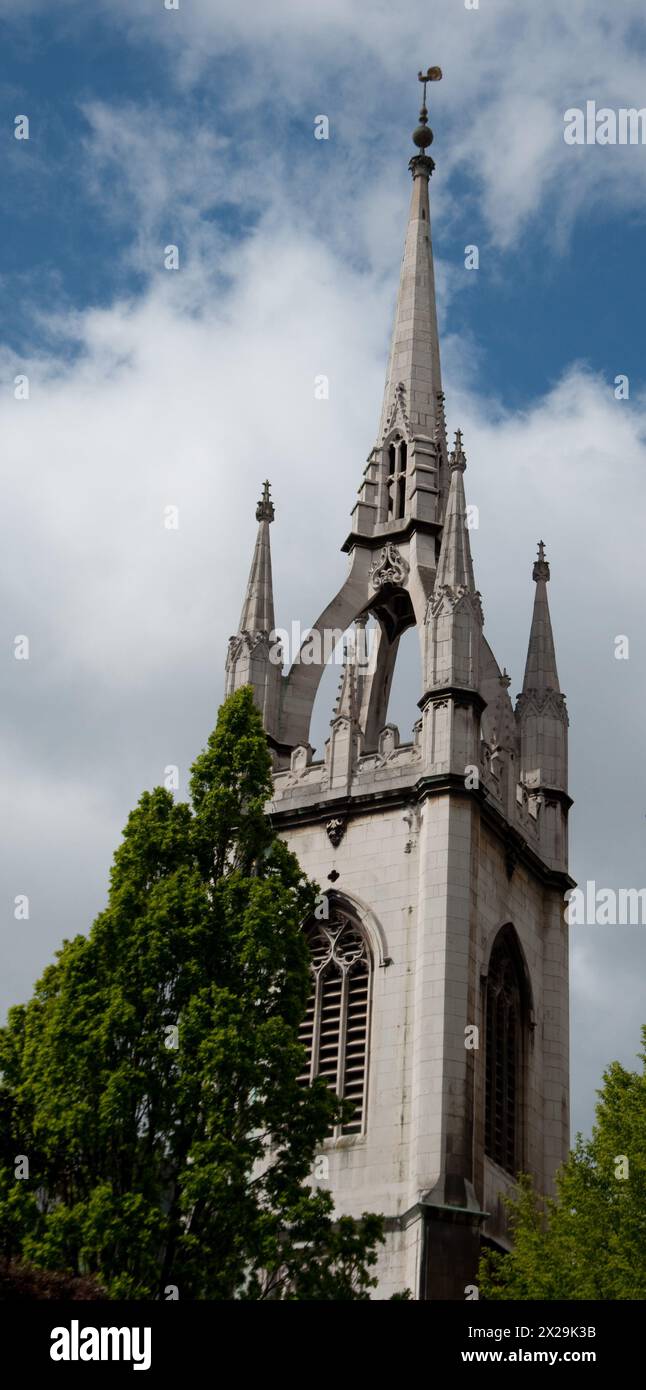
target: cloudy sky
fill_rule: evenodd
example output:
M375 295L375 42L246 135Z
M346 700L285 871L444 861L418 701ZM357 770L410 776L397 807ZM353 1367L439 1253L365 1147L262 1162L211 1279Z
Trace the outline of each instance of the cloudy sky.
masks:
M614 108L644 105L645 27L639 0L608 7L599 0L484 0L473 10L459 0L263 0L183 0L169 11L161 0L0 1L3 65L0 81L4 229L0 267L0 419L3 541L0 550L2 613L3 912L0 927L0 1012L25 997L62 938L87 929L105 901L109 862L130 808L175 763L185 792L187 768L216 720L227 637L236 628L255 532L254 510L262 479L270 476L278 515L272 533L279 623L308 625L338 587L347 563L339 549L377 424L409 192L408 161L419 99L417 69L440 62L445 79L430 92L436 168L431 190L449 427L465 431L468 500L481 509L473 545L489 640L520 690L533 591L531 570L539 535L546 541L559 670L571 713L572 872L612 889L646 884L644 771L646 436L644 337L646 147L569 145L563 139L564 111L591 101ZM573 1125L587 1131L603 1066L614 1057L633 1065L645 1012L646 927L586 927L572 931ZM408 642L391 712L407 735L419 695L415 652ZM316 712L315 743L325 738L331 693L327 679ZM15 895L30 896L30 920L14 920ZM164 269L164 247L179 246L179 271ZM329 376L329 401L314 399L314 377ZM14 659L15 636L29 636L30 660ZM479 246L479 270L465 270L465 245ZM17 115L29 116L29 141L13 137ZM15 376L29 376L30 399L15 399ZM628 375L630 399L615 399L616 375ZM629 660L615 660L616 636L629 637ZM313 138L319 114L329 118L329 140ZM178 530L163 526L167 506L179 508Z

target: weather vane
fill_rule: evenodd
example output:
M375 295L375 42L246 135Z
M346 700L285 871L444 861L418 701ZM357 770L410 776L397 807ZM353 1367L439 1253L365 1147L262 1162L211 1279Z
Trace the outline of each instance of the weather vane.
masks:
M423 106L426 107L426 83L441 80L443 75L440 66L429 67L426 73L418 72L418 79L423 85Z
M413 140L417 147L422 151L426 150L433 140L433 134L428 125L428 112L426 104L426 83L441 80L442 72L439 66L429 67L426 73L420 71L417 78L423 85L423 101L419 116L419 125L413 134Z

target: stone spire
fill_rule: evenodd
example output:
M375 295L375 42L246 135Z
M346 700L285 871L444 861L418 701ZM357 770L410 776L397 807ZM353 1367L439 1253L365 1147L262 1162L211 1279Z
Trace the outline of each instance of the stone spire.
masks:
M433 139L425 99L427 82L441 79L441 69L432 67L418 78L424 83L424 98L413 140L418 152L408 161L413 183L381 414L376 442L369 456L353 517L352 532L344 548L350 549L353 536L375 536L386 528L403 530L412 523L434 525L440 521L447 488L447 458L429 205L429 180L435 166L427 150Z
M359 705L357 671L352 650L348 647L333 713L332 724L338 718L350 721L353 725L357 722Z
M270 496L270 484L265 480L262 496L256 507L256 516L259 526L245 597L240 618L239 631L253 633L270 632L274 630L275 626L269 524L274 521L275 511Z
M568 719L564 697L560 690L547 594L550 571L545 556L544 543L539 541L538 556L533 567L533 576L536 586L532 620L522 692L518 697L515 713L521 732L521 777L528 787L567 790L567 731Z
M461 433L458 429L450 459L451 476L435 584L427 609L425 628L425 694L421 703L424 712L425 742L429 760L433 760L432 749L442 748L444 768L452 772L478 764L480 748L480 719L485 703L479 692L480 660L483 620L480 595L476 588L467 525L467 512L463 479L466 463Z
M255 702L262 714L266 732L272 739L278 735L282 673L282 654L275 636L275 624L269 527L274 518L274 507L270 497L270 483L266 481L256 509L256 518L259 524L257 537L237 634L230 637L226 662L226 696L247 683L253 687Z
M545 558L544 542L540 541L538 545L538 556L533 568L533 577L536 587L533 613L523 686L523 695L530 691L545 692L549 690L560 691L546 585L550 578L549 565Z
M352 777L361 748L362 738L359 722L363 679L358 667L359 653L365 649L359 646L360 639L366 637L362 631L365 620L360 618L357 622L357 637L348 642L345 651L344 667L331 723L331 733L326 745L326 765L329 788L339 791L349 789Z
M453 450L450 456L450 484L442 536L442 541L435 582L434 597L446 591L450 593L454 602L463 594L468 593L477 597L467 524L467 510L463 477L466 466L466 459L463 449L462 431L456 430Z
M442 392L429 202L429 179L435 166L432 158L425 152L434 137L427 123L428 113L424 99L420 114L420 123L412 137L420 152L411 158L409 165L413 182L405 244L379 431L379 442L399 416L407 422L413 436L419 434L433 439L436 427L438 396ZM420 81L438 80L442 73L437 68L428 70L433 76L420 74Z

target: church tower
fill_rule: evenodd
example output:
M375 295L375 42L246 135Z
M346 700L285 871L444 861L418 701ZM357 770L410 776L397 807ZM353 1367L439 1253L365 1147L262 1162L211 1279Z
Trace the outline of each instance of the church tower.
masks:
M312 994L302 1033L308 1060L303 1082L320 1073L354 1108L324 1145L326 1181L339 1214L384 1213L387 1240L379 1261L377 1299L408 1288L417 1300L472 1297L480 1245L510 1248L503 1198L519 1172L532 1174L540 1192L549 1192L568 1147L568 954L563 895L572 884L568 871L567 714L558 679L547 595L549 572L542 541L533 571L536 589L523 688L513 708L509 678L487 643L470 547L462 435L446 446L429 204L431 157L425 84L442 76L436 67L423 76L424 96L411 164L412 192L382 411L345 544L348 577L320 615L288 672L283 674L275 638L269 532L274 513L267 484L258 509L259 532L239 632L229 641L227 691L249 682L263 716L275 764L272 822L325 895L314 920L303 925L312 949ZM401 634L415 626L423 662L418 718L410 734L388 722L389 693ZM309 744L312 709L326 660L345 633L344 667L323 758Z

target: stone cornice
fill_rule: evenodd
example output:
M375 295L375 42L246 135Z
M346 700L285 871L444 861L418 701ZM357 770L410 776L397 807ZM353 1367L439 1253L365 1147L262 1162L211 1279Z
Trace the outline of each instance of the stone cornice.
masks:
M494 805L483 787L466 789L463 778L457 774L442 773L423 776L404 786L356 795L345 794L336 798L325 798L304 806L281 809L273 803L269 818L278 834L302 826L325 825L331 816L344 817L349 821L359 815L380 814L385 809L420 805L432 795L453 795L477 801L483 818L502 846L509 865L521 863L547 887L556 888L562 893L576 884L566 870L556 870L549 867L521 834ZM561 799L566 811L572 803L565 793L554 792L554 796Z
M409 1208L400 1216L384 1217L384 1226L387 1231L401 1231L406 1229L409 1225L423 1217L434 1219L449 1219L461 1223L480 1225L483 1221L490 1218L490 1212L472 1208L460 1208L421 1200Z
M368 534L361 534L357 532L351 532L341 546L341 552L348 553L358 546L369 549L381 549L387 541L394 540L402 541L407 539L416 532L436 536L442 533L442 522L426 521L418 518L410 517L402 520L401 525L392 529L384 523L383 531L375 531Z
M418 702L418 707L423 711L429 703L451 700L460 705L471 705L480 715L487 706L487 702L478 691L472 688L452 685L446 685L441 687L434 688L426 692Z
M528 793L540 793L546 803L555 802L561 805L566 814L575 802L564 789L547 786L541 786L536 788L524 785Z

